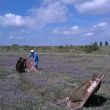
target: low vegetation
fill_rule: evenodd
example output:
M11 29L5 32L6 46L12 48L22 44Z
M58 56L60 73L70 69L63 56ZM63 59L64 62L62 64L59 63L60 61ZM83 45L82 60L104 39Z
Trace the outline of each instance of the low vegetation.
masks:
M57 101L61 99L63 99L73 93L73 92L82 82L86 80L91 77L93 73L100 75L104 74L105 76L100 89L94 97L97 97L97 100L91 102L97 102L97 104L91 103L87 106L85 106L80 110L109 110L110 108L110 54L110 47L108 46L102 46L94 44L92 44L88 46L74 46L70 45L54 47L41 47L21 46L17 45L0 47L0 109L3 110L69 110L64 107L57 105ZM40 65L44 68L42 71L35 73L24 73L20 74L15 71L15 65L18 57L22 55L24 55L32 48L33 48L37 49L39 54L40 60ZM99 102L101 103L103 104L99 104Z
M11 46L0 46L0 54L6 53L5 54L7 53L7 50L9 54L21 54L25 52L29 52L31 49L35 49L39 52L37 53L68 53L77 54L81 54L88 53L86 54L91 53L96 53L100 52L99 53L101 52L103 54L110 54L110 47L107 41L106 40L104 46L102 42L99 42L99 44L96 42L89 44L91 45L76 46L71 45L61 46L63 45L59 46L29 46L25 45L21 46L16 44L14 44ZM107 50L106 52L101 50ZM14 53L13 52L14 50Z

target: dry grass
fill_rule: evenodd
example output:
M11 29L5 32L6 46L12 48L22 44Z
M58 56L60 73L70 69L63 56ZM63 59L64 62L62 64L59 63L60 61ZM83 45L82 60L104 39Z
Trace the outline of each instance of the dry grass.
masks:
M65 98L73 92L76 86L80 85L83 81L89 78L93 73L97 73L98 75L102 74L106 74L101 87L97 94L97 96L106 99L101 105L97 105L97 103L95 106L91 104L87 107L85 107L81 110L109 110L110 108L110 79L110 56L100 56L78 55L66 54L68 55L62 54L42 54L40 57L41 61L39 64L43 66L44 70L37 73L27 73L19 74L13 69L15 68L14 63L16 61L17 57L16 55L12 56L7 55L3 56L0 56L0 106L1 110L68 110L65 108L63 108L57 105L56 104L57 100ZM4 63L7 62L7 64Z

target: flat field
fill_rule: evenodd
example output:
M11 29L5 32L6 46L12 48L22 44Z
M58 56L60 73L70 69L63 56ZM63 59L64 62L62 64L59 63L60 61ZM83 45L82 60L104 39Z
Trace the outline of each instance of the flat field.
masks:
M35 73L21 73L21 74L16 72L15 69L16 62L20 55L16 54L5 54L1 53L0 56L0 110L68 110L64 107L62 107L56 104L58 100L60 100L70 95L75 89L77 87L83 82L88 79L95 73L99 75L105 74L105 78L104 78L100 89L97 93L96 95L100 103L90 103L88 107L84 107L80 110L110 110L110 56L108 55L79 54L75 55L70 53L43 53L39 54L40 62L39 61L39 66L43 68L43 70Z

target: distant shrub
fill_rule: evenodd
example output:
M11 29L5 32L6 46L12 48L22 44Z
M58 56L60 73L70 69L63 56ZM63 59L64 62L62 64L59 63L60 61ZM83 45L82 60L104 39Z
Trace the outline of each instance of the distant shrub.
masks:
M91 45L87 45L83 47L83 50L87 53L92 53L94 51L98 50L99 48L97 44L97 42L95 42Z
M59 49L64 49L65 47L61 45L62 46L58 46Z
M17 47L21 45L16 44L12 44L12 47Z
M102 46L102 42L100 40L99 46Z
M57 47L59 52L68 52L69 51L69 47L67 46L61 46L63 45Z
M108 46L108 41L105 41L105 46Z

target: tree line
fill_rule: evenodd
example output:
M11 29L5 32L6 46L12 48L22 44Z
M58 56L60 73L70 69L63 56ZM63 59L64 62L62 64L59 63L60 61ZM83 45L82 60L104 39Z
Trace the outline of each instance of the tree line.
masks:
M98 42L95 42L89 45L86 45L82 47L85 52L88 53L93 53L91 52L95 51L99 50L99 47L102 46L109 46L109 45L108 41L105 41L104 44L101 40L98 44Z
M107 42L106 40L104 43L101 41L100 40L99 46L109 46L108 40Z

